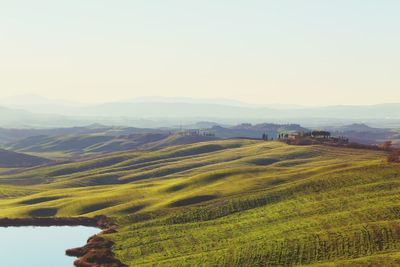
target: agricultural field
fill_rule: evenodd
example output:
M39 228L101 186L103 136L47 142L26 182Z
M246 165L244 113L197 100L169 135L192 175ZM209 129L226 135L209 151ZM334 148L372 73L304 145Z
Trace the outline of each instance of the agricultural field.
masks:
M104 214L113 219L120 227L118 232L107 236L115 243L113 250L118 259L129 266L287 266L298 265L321 266L400 266L400 165L386 163L383 152L367 150L321 146L290 146L279 142L238 139L228 139L173 146L151 151L119 152L83 161L28 168L0 174L0 217L92 216Z

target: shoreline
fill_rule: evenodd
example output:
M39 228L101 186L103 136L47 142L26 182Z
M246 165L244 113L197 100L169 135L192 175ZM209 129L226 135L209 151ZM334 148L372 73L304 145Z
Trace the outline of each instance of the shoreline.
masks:
M89 217L72 217L46 218L42 217L22 218L0 218L0 227L14 227L35 226L39 227L62 226L80 226L95 227L101 229L101 232L88 238L87 243L82 247L67 249L65 252L67 256L78 257L74 262L75 267L123 267L127 266L123 264L117 259L116 259L112 251L113 242L101 236L104 235L117 232L117 225L111 222L111 221L108 217L100 215L101 216Z

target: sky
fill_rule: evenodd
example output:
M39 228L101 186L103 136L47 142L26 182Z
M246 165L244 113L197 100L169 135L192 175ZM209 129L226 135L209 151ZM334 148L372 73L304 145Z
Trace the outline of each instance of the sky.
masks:
M99 102L120 101L146 96L205 98L223 98L258 104L273 104L323 105L352 104L359 105L392 102L400 102L400 1L396 0L230 0L120 0L116 1L94 0L35 0L0 0L0 97L27 94L80 102Z

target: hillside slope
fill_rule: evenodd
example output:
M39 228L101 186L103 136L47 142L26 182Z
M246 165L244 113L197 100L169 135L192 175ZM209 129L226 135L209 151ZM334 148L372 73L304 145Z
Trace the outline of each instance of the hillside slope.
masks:
M65 135L57 136L47 136L43 135L30 137L6 144L5 147L11 150L23 152L38 153L38 155L49 153L58 153L65 156L78 154L83 155L109 153L121 151L134 150L156 149L169 146L196 143L202 141L206 141L215 140L215 137L199 136L184 136L177 134L161 133L145 133L124 135L90 134Z
M3 168L12 168L27 167L31 167L40 165L51 162L50 161L50 160L43 158L29 155L25 154L2 149L0 149L0 167Z
M396 266L400 252L400 165L384 163L382 152L318 146L289 146L281 143L244 140L220 140L165 148L155 151L118 153L86 161L46 167L0 177L0 216L16 217L27 216L71 216L105 214L112 217L121 227L118 233L108 236L115 242L114 251L119 259L130 266L274 266L315 265L368 266Z

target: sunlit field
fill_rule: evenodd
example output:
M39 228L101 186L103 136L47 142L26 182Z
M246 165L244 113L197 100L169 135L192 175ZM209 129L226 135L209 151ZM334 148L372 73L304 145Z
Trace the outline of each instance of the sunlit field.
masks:
M331 264L352 265L368 262L376 264L395 264L400 250L400 208L399 203L400 165L385 163L383 152L319 146L290 146L277 142L270 142L233 139L170 147L158 151L124 152L81 162L31 169L0 176L0 203L1 217L50 216L92 216L102 214L108 215L120 225L119 233L107 236L115 242L114 251L119 259L130 266L258 266Z

